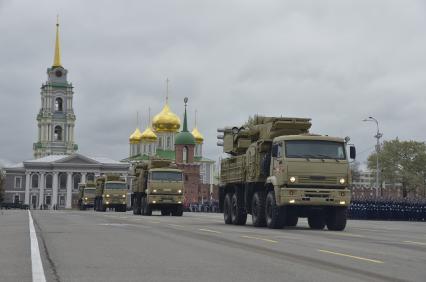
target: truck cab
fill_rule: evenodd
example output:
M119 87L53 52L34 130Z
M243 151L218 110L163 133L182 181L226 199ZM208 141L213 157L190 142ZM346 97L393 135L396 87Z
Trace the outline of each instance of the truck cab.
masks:
M85 210L88 208L93 208L94 206L94 202L96 194L96 187L94 183L92 182L93 183L88 182L90 183L79 183L78 187L79 191L79 209L81 210Z
M127 183L119 177L114 175L110 176L106 175L106 176L99 177L96 181L95 211L106 211L107 208L113 209L117 212L125 212L127 207Z
M346 149L346 143L344 139L326 136L304 135L290 135L278 137L273 140L271 156L270 171L270 175L267 179L267 183L272 184L275 190L277 204L295 207L302 206L329 206L348 207L350 203L350 191L347 187L351 180L349 164Z

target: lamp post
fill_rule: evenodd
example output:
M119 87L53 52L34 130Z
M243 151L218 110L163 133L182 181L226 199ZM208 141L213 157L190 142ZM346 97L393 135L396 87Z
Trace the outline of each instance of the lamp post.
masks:
M379 161L380 145L380 139L383 135L379 130L379 125L378 120L371 116L367 118L362 121L369 122L367 121L375 122L377 127L377 131L375 136L373 136L377 139L376 150L376 196L378 196L379 183L380 169ZM380 186L380 196L382 196L382 190Z

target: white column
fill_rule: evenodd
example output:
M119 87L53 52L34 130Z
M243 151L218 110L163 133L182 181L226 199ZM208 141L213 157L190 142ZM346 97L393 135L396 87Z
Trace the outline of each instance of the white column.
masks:
M87 172L82 172L81 175L81 183L84 184L85 184L87 180L86 181L87 177Z
M66 203L66 207L67 209L71 209L72 197L72 172L68 172L67 175L67 190Z
M53 177L52 186L53 192L52 199L51 204L52 202L52 210L54 205L57 205L58 195L58 172L53 172Z
M25 189L25 198L24 203L27 205L29 205L29 199L30 183L30 172L25 172L26 176Z
M44 198L45 180L45 173L43 172L41 172L39 176L39 204L38 208L42 205L44 204Z

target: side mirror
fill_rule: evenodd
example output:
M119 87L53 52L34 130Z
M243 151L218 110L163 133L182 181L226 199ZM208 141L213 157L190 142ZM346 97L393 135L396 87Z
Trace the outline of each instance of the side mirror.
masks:
M278 145L276 144L275 143L272 147L272 149L271 156L274 157L278 157Z
M351 159L355 159L356 157L356 150L355 146L350 146L350 157Z

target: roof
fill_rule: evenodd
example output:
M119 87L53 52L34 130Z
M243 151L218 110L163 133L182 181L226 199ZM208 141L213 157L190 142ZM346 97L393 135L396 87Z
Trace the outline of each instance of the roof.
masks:
M289 135L281 136L274 138L274 141L294 140L317 140L326 141L341 142L345 142L344 139L336 137L327 136L319 135L306 135L302 134L300 135Z

